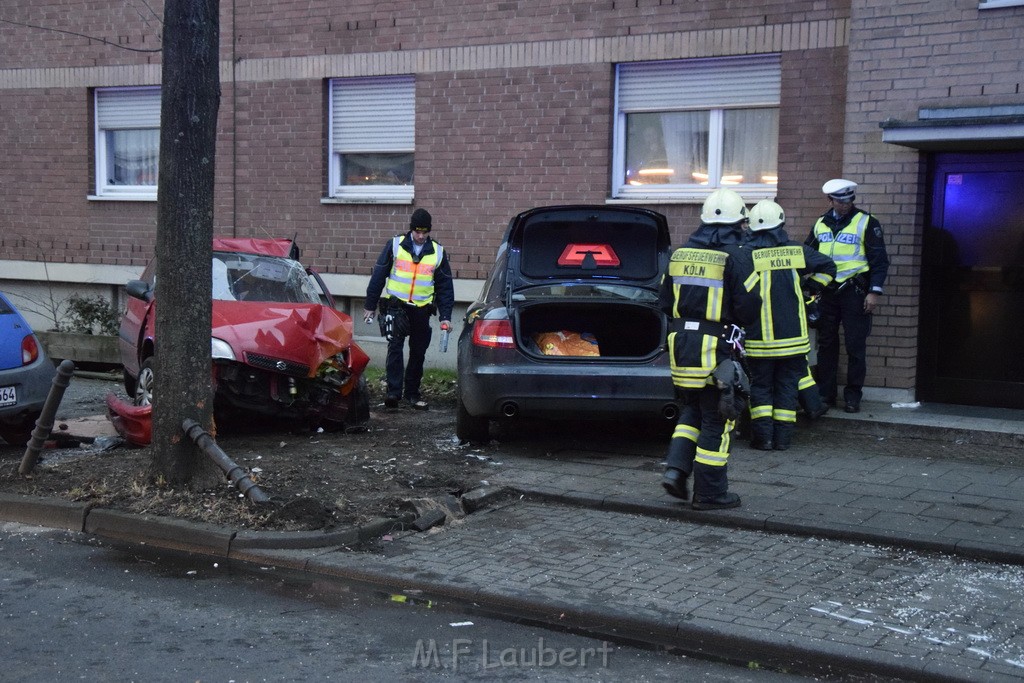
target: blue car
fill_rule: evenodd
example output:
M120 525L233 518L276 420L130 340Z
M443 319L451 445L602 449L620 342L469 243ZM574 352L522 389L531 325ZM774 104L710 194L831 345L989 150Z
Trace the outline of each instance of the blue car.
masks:
M56 369L27 321L4 294L0 292L0 437L11 445L24 446L29 439L48 395Z

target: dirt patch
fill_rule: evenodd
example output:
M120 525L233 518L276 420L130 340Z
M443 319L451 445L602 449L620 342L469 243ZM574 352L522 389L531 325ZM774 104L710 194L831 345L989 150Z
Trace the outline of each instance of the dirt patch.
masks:
M426 396L432 403L427 412L405 407L386 411L375 397L369 430L357 434L292 432L280 427L218 435L217 444L238 465L246 469L257 486L273 500L270 506L256 506L226 481L212 490L196 492L162 485L150 475L151 451L120 446L102 451L105 441L46 450L29 476L17 474L25 448L0 445L0 492L55 497L114 509L165 516L253 530L308 530L344 528L382 517L392 517L410 509L414 499L442 500L477 487L493 468L480 450L459 444L454 434L454 405L450 395ZM106 393L121 390L118 382L75 378L62 403L57 422L82 415L103 414Z

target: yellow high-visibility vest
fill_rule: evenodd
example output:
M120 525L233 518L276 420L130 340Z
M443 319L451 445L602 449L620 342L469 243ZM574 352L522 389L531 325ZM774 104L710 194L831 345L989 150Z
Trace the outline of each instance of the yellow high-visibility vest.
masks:
M434 294L434 271L441 261L444 249L434 241L434 253L424 255L418 263L414 262L413 254L401 246L402 236L395 236L393 240L394 264L385 286L385 293L406 303L418 306L425 306L432 302Z
M858 211L844 228L835 235L820 217L814 227L814 233L818 243L818 250L833 260L837 267L836 283L841 283L869 269L864 246L864 235L869 219L869 215Z

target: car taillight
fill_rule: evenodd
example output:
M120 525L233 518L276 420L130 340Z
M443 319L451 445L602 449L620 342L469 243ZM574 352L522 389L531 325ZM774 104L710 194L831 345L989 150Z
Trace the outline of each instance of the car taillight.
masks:
M30 334L24 337L21 344L22 358L23 365L27 365L35 361L39 356L39 348L35 336Z
M477 319L474 324L472 338L473 344L477 346L496 348L515 348L512 326L508 319L493 320Z

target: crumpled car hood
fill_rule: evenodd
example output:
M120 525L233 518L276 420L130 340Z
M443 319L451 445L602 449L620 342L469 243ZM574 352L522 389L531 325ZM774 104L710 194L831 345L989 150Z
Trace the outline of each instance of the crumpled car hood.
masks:
M309 369L309 376L314 376L322 363L327 359L349 348L352 342L353 324L350 317L331 308L317 304L295 304L214 300L212 307L212 335L228 343L232 347L237 360L245 362L246 354L252 353L305 364Z

